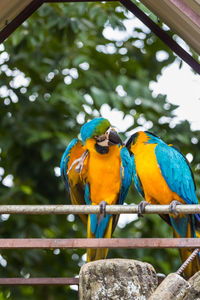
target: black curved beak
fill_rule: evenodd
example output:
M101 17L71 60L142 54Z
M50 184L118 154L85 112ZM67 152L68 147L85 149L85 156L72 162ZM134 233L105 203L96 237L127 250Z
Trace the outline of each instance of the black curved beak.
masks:
M117 133L117 132L112 129L111 129L109 133L108 140L109 140L108 143L110 145L114 145L119 144L123 145L123 143L121 139Z

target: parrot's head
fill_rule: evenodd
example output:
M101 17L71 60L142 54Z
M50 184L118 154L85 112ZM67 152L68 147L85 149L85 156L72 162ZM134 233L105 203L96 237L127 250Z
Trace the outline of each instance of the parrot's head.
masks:
M130 153L134 153L136 148L142 144L157 144L162 142L162 140L157 136L153 133L148 131L139 131L134 134L127 140L126 144L125 144L128 149Z
M107 119L103 118L96 118L88 122L81 127L81 137L84 144L85 144L87 139L95 139L96 143L97 146L102 147L107 147L118 144L123 144L122 141L116 131L112 128L110 123Z

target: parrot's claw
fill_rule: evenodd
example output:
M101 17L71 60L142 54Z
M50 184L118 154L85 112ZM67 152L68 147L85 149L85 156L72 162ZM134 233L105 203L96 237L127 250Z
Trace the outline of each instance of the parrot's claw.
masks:
M174 200L170 203L169 208L169 210L171 214L175 215L177 217L179 213L176 211L176 207L177 205L181 205L182 203L176 200Z
M105 219L106 215L106 208L107 202L105 201L101 201L100 205L99 203L100 209L100 214L102 214Z
M81 173L81 170L82 172L84 162L81 160L80 160L75 168L75 172L77 173Z
M148 204L149 205L151 204L146 201L141 201L138 206L138 217L142 217L144 212L145 212L145 208Z
M82 155L81 157L75 160L74 160L69 169L67 173L68 175L69 173L75 164L77 164L77 166L75 168L75 172L77 173L81 173L81 172L83 168L84 162L89 152L87 149Z
M83 168L84 162L89 152L87 149L82 155L80 158L78 163L76 167L75 168L75 172L77 173L81 173L81 172Z

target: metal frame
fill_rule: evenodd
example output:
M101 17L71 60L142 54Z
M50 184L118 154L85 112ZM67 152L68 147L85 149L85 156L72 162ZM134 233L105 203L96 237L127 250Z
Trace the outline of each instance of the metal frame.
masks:
M123 5L137 17L147 26L165 43L181 58L189 65L193 68L193 70L200 74L200 64L187 52L180 46L161 28L155 23L144 13L130 0L120 0L120 3ZM66 0L33 0L15 19L5 26L5 27L0 33L0 44L19 26L34 12L44 3L51 2L102 2L99 0L87 0L89 1L81 0L72 0L74 1ZM113 2L116 0L106 0L104 2Z
M89 239L84 238L72 239L43 239L33 238L19 239L13 238L15 239L0 239L0 249L8 250L15 249L58 249L58 248L62 249L101 248L116 248L121 249L152 248L156 249L165 248L185 248L196 249L188 259L189 261L198 253L200 246L200 239L194 238L112 238L108 239L102 238L97 239L93 238ZM78 214L99 213L101 208L97 205L95 206L89 205L0 205L0 214L38 214L42 215L47 214ZM0 278L0 285L79 285L79 278ZM138 205L110 205L106 207L106 212L112 214L129 213L138 213ZM165 214L169 214L169 205L147 205L144 214L150 214L154 213ZM177 213L184 213L188 214L200 212L200 205L177 205ZM180 273L188 262L187 260L178 271Z
M110 239L0 239L0 249L25 249L40 248L45 249L49 248L53 249L58 248L68 249L75 248L132 248L190 248L192 249L200 247L200 240L193 238L178 239L174 238L130 238L128 239L112 238ZM197 72L200 74L200 64L188 53L181 47L134 4L129 0L120 0L121 4L134 14L179 56ZM62 205L40 206L21 206L13 205L7 206L5 205L0 207L0 214L47 214L51 213L56 214L64 214L71 213L75 214L88 213L99 213L99 206L72 206ZM29 5L0 32L0 44L36 10L45 2L99 2L92 0L76 0L72 1L66 0L33 0ZM80 279L76 278L0 278L0 285L78 285ZM135 206L106 206L106 212L114 214L127 213L137 213L139 207ZM181 205L177 207L177 212L187 214L200 212L200 205ZM145 213L154 213L169 214L169 206L162 206L156 205L154 206L147 206ZM104 2L110 2L116 0L107 0Z

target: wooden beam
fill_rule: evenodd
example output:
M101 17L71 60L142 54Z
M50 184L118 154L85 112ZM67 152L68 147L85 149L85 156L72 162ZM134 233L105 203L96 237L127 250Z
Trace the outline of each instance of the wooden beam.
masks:
M194 11L185 3L181 0L142 0L147 7L151 10L172 28L178 34L182 32L182 35L180 34L196 52L200 54L200 16ZM200 64L188 53L181 47L156 24L145 14L130 0L121 0L120 2L139 18L146 25L162 40L179 56L194 69L194 71L200 74ZM38 8L45 2L96 2L100 0L72 0L74 1L66 0L32 0L32 2L18 15L9 23L8 23L0 33L0 44L20 25ZM186 20L187 25L185 30L182 21ZM169 19L174 22L169 24ZM109 2L113 0L107 0L104 2ZM167 10L167 8L171 8L171 10ZM173 6L177 9L172 9ZM173 16L172 12L176 13Z
M32 2L32 0L9 0L5 1L0 1L0 30L1 30L15 18L26 6Z
M165 23L187 43L194 50L200 55L200 16L197 11L194 10L189 1L186 2L182 0L141 0L141 2L153 12L158 18ZM198 6L197 2L195 6ZM200 4L199 9L200 11Z
M7 24L6 25L0 33L0 43L1 43L12 33L34 12L43 4L43 0L33 0L30 4L25 7L12 21Z

